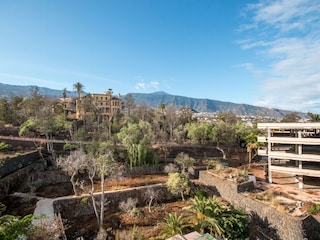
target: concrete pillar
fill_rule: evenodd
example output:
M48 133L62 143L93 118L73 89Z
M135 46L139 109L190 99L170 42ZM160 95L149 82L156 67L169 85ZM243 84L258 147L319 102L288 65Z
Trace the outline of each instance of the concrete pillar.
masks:
M298 184L300 189L303 189L303 176L301 176L303 175L299 176L299 180ZM300 143L298 146L298 155L301 155L302 153L302 146ZM299 161L299 169L302 169L303 168L302 161ZM302 136L301 130L299 130L298 133L298 138L301 138Z
M299 179L298 185L299 189L303 189L303 176L301 176L303 175L299 176L298 181Z
M272 160L270 156L269 155L270 151L271 153L271 143L268 139L268 152L267 151L268 155L268 177L269 183L272 183L272 179L271 164L271 160ZM268 128L268 138L269 140L271 136L271 130L272 129Z

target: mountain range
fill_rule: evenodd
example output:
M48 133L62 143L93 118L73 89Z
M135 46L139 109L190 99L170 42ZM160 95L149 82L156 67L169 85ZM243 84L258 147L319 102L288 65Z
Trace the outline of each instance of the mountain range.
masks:
M26 97L32 96L31 95L35 88L38 88L39 92L39 94L52 98L61 98L63 90L57 90L44 87L39 87L34 85L24 86L16 85L12 85L0 83L0 98L6 97L7 98L11 98L15 96ZM79 95L74 91L67 91L67 96L70 97L75 97Z
M189 98L189 97L172 95L161 91L162 92L146 93L130 93L134 100L135 104L141 104L143 103L150 107L158 107L162 104L165 104L166 106L173 105L177 107L188 107L197 112L223 112L230 111L238 115L249 116L259 116L273 118L281 118L287 114L293 113L291 112L293 111L262 107L251 105L234 103L208 99ZM57 90L43 87L31 86L26 86L12 85L0 83L0 98L6 97L9 98L16 96L26 97L30 95L35 88L38 88L40 94L52 98L61 98L63 90ZM67 97L76 97L77 93L74 91L67 91ZM299 112L296 114L306 119L308 114ZM124 101L125 95L121 97Z
M272 108L261 107L252 105L234 103L208 99L203 99L193 98L181 96L171 95L167 93L163 92L155 92L153 93L130 93L137 104L145 103L151 107L158 107L162 104L168 105L173 105L177 107L188 107L197 112L223 112L230 111L238 115L247 116L259 116L273 118L281 118L288 114L293 112L288 110L283 110ZM298 112L297 114L302 117L306 118L308 114Z

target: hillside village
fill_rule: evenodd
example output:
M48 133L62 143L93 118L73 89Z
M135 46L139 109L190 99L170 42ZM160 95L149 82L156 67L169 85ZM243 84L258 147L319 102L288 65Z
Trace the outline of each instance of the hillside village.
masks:
M80 239L266 239L285 239L289 236L296 236L300 239L319 239L319 223L320 185L317 180L320 176L317 170L320 140L319 135L320 125L317 121L319 115L309 113L310 119L302 119L295 111L279 119L250 116L239 116L231 112L207 113L197 113L187 108L179 108L162 104L156 108L135 104L135 100L129 96L123 101L120 95L114 95L111 89L103 93L82 95L82 84L78 82L74 86L78 93L77 97L69 98L65 95L58 100L41 96L36 87L30 97L23 98L1 99L2 106L0 141L1 165L0 169L1 217L0 237L11 236L4 239L15 239L18 235L34 239ZM17 225L9 223L13 217ZM201 206L206 206L202 213ZM197 218L203 214L207 217Z

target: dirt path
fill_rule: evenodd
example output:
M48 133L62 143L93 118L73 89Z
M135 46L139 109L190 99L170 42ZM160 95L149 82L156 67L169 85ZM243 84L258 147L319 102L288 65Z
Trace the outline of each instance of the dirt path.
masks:
M54 220L54 216L55 218L53 204L54 199L45 198L40 200L39 200L36 205L33 215L38 217L40 218L34 219L33 218L32 224L37 225L39 225L43 223L43 222L52 223Z

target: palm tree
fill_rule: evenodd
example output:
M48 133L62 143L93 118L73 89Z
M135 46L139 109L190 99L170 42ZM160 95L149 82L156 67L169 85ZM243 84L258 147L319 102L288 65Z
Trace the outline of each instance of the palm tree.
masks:
M251 162L254 157L258 155L258 148L264 146L264 143L258 142L257 137L258 139L258 134L253 133L249 133L248 135L244 137L244 141L247 143L246 146L248 154L249 166L250 169Z
M79 99L82 95L82 92L84 88L84 85L79 82L78 82L73 85L73 89L76 90L79 96Z
M196 218L191 218L191 220L195 220L194 224L197 231L204 233L205 232L209 232L213 235L217 237L223 237L223 239L245 239L248 235L248 217L243 210L239 210L232 207L227 207L219 203L215 197L207 198L200 198L196 196L195 198L191 199L191 205L183 208L195 214Z
M189 225L186 220L184 215L179 215L178 217L176 211L174 214L170 213L169 212L165 218L165 221L160 223L160 226L163 228L160 234L164 237L171 237L178 234L183 234L184 231Z
M224 231L220 223L221 215L224 209L218 202L215 198L199 198L197 195L195 198L191 199L191 205L184 208L185 209L190 211L196 215L195 223L197 231L203 232L207 229L209 230L211 234L215 234L216 236L220 236Z

